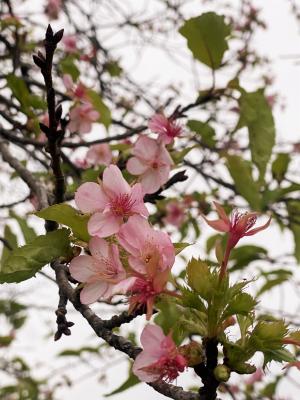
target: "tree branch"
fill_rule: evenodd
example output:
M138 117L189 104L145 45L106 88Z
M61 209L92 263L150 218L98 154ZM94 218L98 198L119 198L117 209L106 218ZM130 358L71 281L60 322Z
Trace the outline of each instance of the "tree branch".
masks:
M124 313L119 316L112 317L112 320L103 320L94 313L88 306L81 304L79 300L78 291L74 290L70 284L67 277L67 266L57 263L53 263L52 266L56 275L56 280L60 290L68 299L87 321L97 335L104 340L111 346L120 351L128 355L130 358L135 359L142 349L133 345L132 343L123 337L115 334L109 329L107 327L111 328L115 326L117 320L120 327L122 321L127 322L128 314ZM199 396L197 393L187 392L180 387L160 381L148 384L158 392L166 396L175 400L199 400Z
M12 168L16 170L21 178L28 186L31 190L36 196L38 201L39 206L38 207L39 209L44 208L48 206L48 199L46 190L40 182L21 164L19 160L12 155L9 150L8 146L5 142L0 140L0 151L2 155L3 160L7 162Z

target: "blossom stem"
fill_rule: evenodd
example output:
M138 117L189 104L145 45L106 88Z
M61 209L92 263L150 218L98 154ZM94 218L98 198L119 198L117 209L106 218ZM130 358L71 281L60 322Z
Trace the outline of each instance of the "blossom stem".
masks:
M227 270L227 266L230 255L230 254L232 247L230 247L228 243L227 244L223 261L222 262L219 277L220 281L221 280L223 279L225 275Z

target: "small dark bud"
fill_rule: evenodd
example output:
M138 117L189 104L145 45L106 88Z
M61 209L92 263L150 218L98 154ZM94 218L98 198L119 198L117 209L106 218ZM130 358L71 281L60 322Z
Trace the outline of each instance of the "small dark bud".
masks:
M53 38L53 39L55 43L56 44L60 42L62 38L64 33L64 29L62 29L57 32L55 34Z
M45 62L38 57L37 55L33 55L33 60L36 65L41 69L45 67Z
M65 329L63 333L67 336L70 336L71 334L71 330L67 328L68 329Z
M60 339L62 335L62 333L57 331L54 336L54 341L56 341Z
M37 51L39 52L37 53L39 58L43 61L44 61L45 63L46 59L44 55L41 51Z
M74 326L74 323L70 321L71 322L67 322L67 327L70 327Z
M60 121L62 114L62 107L60 104L56 109L55 114L56 120L59 121Z
M42 123L39 123L39 124L41 131L45 133L46 135L47 136L48 136L50 132L49 127Z
M51 25L49 24L46 31L45 38L47 41L51 42L53 39L53 31Z

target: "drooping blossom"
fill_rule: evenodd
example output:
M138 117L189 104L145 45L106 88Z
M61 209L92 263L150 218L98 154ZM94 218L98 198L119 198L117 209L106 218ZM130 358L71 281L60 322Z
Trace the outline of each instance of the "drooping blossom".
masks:
M249 376L249 378L244 382L248 385L253 385L254 383L262 381L264 374L262 369L260 368L258 368L254 373Z
M68 126L71 132L76 132L84 134L90 132L93 122L95 122L99 119L100 115L98 111L94 110L93 106L89 102L84 104L80 104L71 109L70 114L70 122Z
M131 215L138 214L147 217L148 211L143 201L143 192L139 182L131 187L123 177L121 172L118 167L114 165L110 165L104 170L103 177L103 181L99 184L92 182L87 182L79 187L75 194L75 201L78 208L84 213L90 213L92 215L88 223L88 231L91 236L107 237L118 232L121 226Z
M165 288L168 281L170 270L174 263L175 259L175 251L172 242L167 234L153 229L146 220L138 215L134 215L121 227L117 236L120 244L129 254L128 260L129 264L132 269L131 273L136 279L130 290L129 303L129 313L141 307L146 306L147 311L146 315L148 320L151 318L156 297L163 292L172 295L176 295Z
M60 0L47 0L47 3L45 7L45 12L47 16L51 19L57 19L61 10L62 6L62 1Z
M112 159L112 152L109 145L106 143L100 143L102 144L97 144L90 147L86 155L86 159L89 164L92 165L104 165L108 166L111 163Z
M161 186L167 182L173 162L169 154L164 145L151 138L141 135L135 144L132 153L134 157L130 158L127 163L127 170L134 175L138 175L144 191L146 193L155 193Z
M221 205L214 201L215 206L220 219L211 221L207 219L204 215L202 215L206 222L214 229L221 232L228 232L228 237L224 259L222 265L220 276L222 277L226 270L227 265L231 250L233 249L241 238L245 236L251 236L267 228L271 221L271 216L268 220L264 225L252 229L256 222L259 214L256 212L250 212L240 213L236 210L233 211L230 218L226 215L225 211Z
M179 373L183 372L187 366L187 361L184 356L181 355L172 338L171 335L165 336L160 326L148 324L143 330L140 341L143 347L143 350L136 358L133 365L133 372L141 381L148 382L153 382L159 379L163 379L169 382L172 381L178 377Z
M94 236L89 242L89 248L91 255L80 255L72 259L70 266L70 275L78 281L86 283L80 293L80 299L83 304L89 304L94 302L101 298L105 299L109 299L115 294L120 294L125 293L132 284L133 279L126 279L126 272L121 263L119 256L118 246L115 244L109 244L103 239Z
M183 130L181 125L174 119L165 117L163 114L156 114L149 120L148 126L151 131L159 134L159 139L162 143L167 144L172 143L175 137L179 137L182 133Z
M66 53L76 53L77 51L77 37L74 35L65 35L62 40L63 46L64 44L64 49Z
M175 226L179 228L182 225L186 218L186 211L184 208L184 206L177 201L173 200L175 201L170 201L166 206L166 212L167 214L164 220L167 223Z
M63 81L64 85L67 90L67 95L71 97L72 98L78 99L82 101L87 99L87 89L85 85L81 82L79 81L77 85L74 82L70 74L64 74L63 77Z
M90 167L90 166L86 159L80 158L75 158L74 160L74 164L78 167L82 169L86 169Z

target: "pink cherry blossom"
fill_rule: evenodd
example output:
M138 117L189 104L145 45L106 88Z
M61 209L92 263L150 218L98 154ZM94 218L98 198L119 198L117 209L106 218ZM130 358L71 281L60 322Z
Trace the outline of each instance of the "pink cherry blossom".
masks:
M245 236L251 236L267 228L271 221L271 216L265 224L257 228L251 229L255 224L257 220L259 214L256 212L252 212L240 213L236 210L233 211L230 218L226 215L225 211L221 205L216 202L214 202L218 214L220 218L217 220L210 221L203 215L202 215L206 222L214 229L221 232L228 232L228 239L225 252L224 258L221 269L220 276L221 278L225 274L227 265L231 251L236 245L241 238Z
M90 132L92 127L92 123L97 121L99 119L100 115L98 111L94 110L93 106L89 103L85 103L87 104L83 104L77 105L71 109L70 114L70 122L68 126L71 132L76 132L84 134Z
M103 144L98 144L91 146L86 155L86 159L89 164L92 165L104 165L108 166L111 163L112 159L112 153L110 147L107 143L101 143Z
M143 330L141 337L141 343L143 347L143 350L136 358L133 365L133 372L141 381L148 382L153 382L159 379L164 379L167 381L172 381L178 377L179 373L184 371L187 366L187 360L181 355L172 338L171 335L165 336L160 326L148 324Z
M175 252L174 247L169 237L166 233L155 230L151 228L148 222L138 215L133 215L121 228L117 236L120 244L129 254L128 260L129 264L132 269L131 273L136 279L130 290L129 303L129 313L145 305L147 309L146 317L148 321L151 318L156 297L163 292L172 295L177 295L165 288L168 281L170 270L175 260Z
M62 1L60 0L48 0L46 5L45 8L45 12L50 19L57 19L61 10L62 6Z
M64 48L65 52L69 53L73 53L77 52L77 37L74 35L67 35L63 37L62 41L64 45Z
M72 98L78 99L81 100L87 100L87 89L85 85L84 85L79 81L77 85L74 82L70 74L64 74L63 77L63 81L64 85L67 90L67 94Z
M263 370L260 368L258 368L254 373L249 376L249 378L244 382L248 385L253 385L254 383L262 381L262 380L264 376Z
M119 258L119 253L118 246L115 244L109 245L104 239L93 237L89 243L89 249L92 255L81 255L74 258L73 259L70 264L70 275L78 281L86 284L80 292L80 299L83 304L89 304L94 302L101 298L108 299L118 293L125 293L132 284L134 279L126 279L126 273Z
M166 222L179 228L182 225L186 218L186 212L182 204L181 204L177 201L170 201L166 206L166 210L167 214L165 218L164 217L165 222Z
M127 169L131 174L140 176L139 180L141 183L145 193L155 193L161 186L167 182L173 162L169 154L164 145L151 138L144 136L140 136L135 145L132 152L134 156L127 161Z
M118 232L121 226L128 217L135 214L139 214L145 217L148 217L148 211L143 202L143 194L141 185L137 183L131 187L123 177L121 172L118 167L114 165L110 165L103 171L103 181L99 184L92 182L87 182L79 187L75 194L75 201L78 208L84 213L91 213L92 215L88 223L88 230L91 236L106 237L112 235Z
M130 255L128 259L130 266L136 271L142 274L146 274L150 277L158 271L163 271L172 267L175 260L175 249L167 233L153 229L149 224L147 220L138 215L135 215L130 217L126 223L122 225L119 231L118 236L119 243Z
M175 120L169 117L169 119L162 114L155 114L150 120L148 124L149 129L154 132L159 134L159 140L165 144L169 144L173 142L174 138L180 136L183 130L181 125Z

